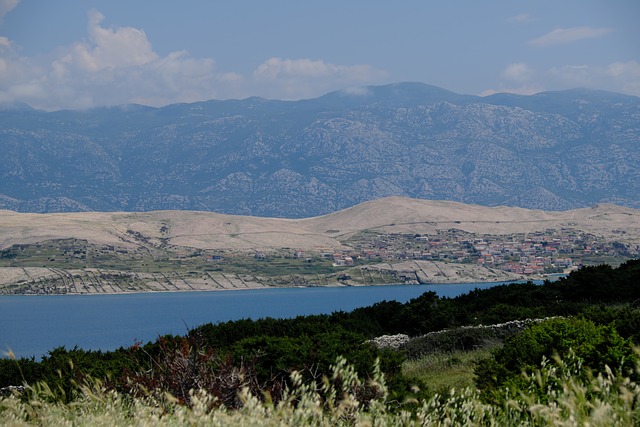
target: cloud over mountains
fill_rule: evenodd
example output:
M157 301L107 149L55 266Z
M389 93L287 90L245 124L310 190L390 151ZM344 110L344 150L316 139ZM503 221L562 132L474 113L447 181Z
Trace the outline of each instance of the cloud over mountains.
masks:
M552 31L530 41L529 44L536 47L545 47L553 45L567 44L587 39L598 38L604 36L613 30L609 28L593 28L586 26L580 26L582 27L564 28L559 28Z
M162 56L155 51L151 42L143 30L131 27L108 28L102 25L105 16L95 9L88 13L87 38L56 50L45 57L22 57L7 37L0 37L0 103L26 102L35 107L48 110L61 108L80 109L104 105L135 103L158 106L179 102L191 102L209 99L241 98L252 96L292 99L317 96L335 88L369 84L384 81L388 74L369 65L344 65L328 63L320 59L272 57L264 61L249 75L220 69L213 58L195 58L187 50L174 51ZM18 3L5 0L0 6L0 13L6 13Z
M248 99L172 105L163 108L133 107L50 113L22 108L5 108L0 114L0 208L36 212L93 210L112 211L142 211L172 209L202 210L260 216L303 217L320 215L368 200L394 195L437 200L452 200L493 206L508 205L549 210L562 210L606 202L640 208L640 133L639 118L640 98L601 91L577 90L546 92L539 95L478 97L457 94L437 87L415 83L404 83L333 92L319 98L293 102Z
M616 21L571 15L571 20L559 15L552 21L539 10L528 11L495 6L486 10L494 31L480 34L472 27L440 25L453 19L444 12L436 18L420 15L417 11L432 12L433 6L412 7L410 18L401 6L374 7L367 14L380 25L370 25L359 15L324 16L313 23L308 18L313 7L306 5L274 12L256 7L257 1L246 7L202 5L187 14L180 14L178 6L156 5L143 18L140 14L152 0L136 3L135 7L97 5L106 13L93 8L84 19L85 8L96 7L96 0L70 5L54 18L48 15L65 8L48 2L45 7L18 0L0 0L0 104L25 103L44 110L77 109L135 103L153 106L217 99L240 99L255 96L271 99L295 100L313 98L328 92L401 81L413 81L433 83L464 93L485 95L500 92L531 94L543 91L582 87L640 95L640 66L636 48L615 49L620 46L633 45L633 31ZM208 17L211 13L234 12L235 21L225 25ZM139 13L125 25L107 23L105 13L120 23L130 11ZM65 37L53 37L68 27L74 27ZM156 18L167 18L166 25L152 25ZM190 22L198 15L207 17L196 24ZM194 31L184 31L190 24Z

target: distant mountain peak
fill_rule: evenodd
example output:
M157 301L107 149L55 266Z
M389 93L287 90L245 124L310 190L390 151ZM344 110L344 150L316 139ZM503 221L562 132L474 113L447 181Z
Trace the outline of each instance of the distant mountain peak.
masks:
M300 101L277 101L254 97L241 100L215 100L157 108L134 105L79 111L44 112L29 108L25 114L0 108L0 208L37 212L90 210L103 211L141 211L167 209L207 210L235 214L299 218L324 214L388 195L489 205L507 205L556 211L608 202L640 208L640 98L607 92L579 89L530 95L496 94L485 97L458 94L432 85L409 82L377 86L355 87Z
M370 86L354 87L332 92L317 99L322 100L328 100L339 101L356 104L383 104L390 107L402 105L411 105L430 104L443 101L458 102L465 100L475 99L476 97L465 95L461 95L439 87L423 83L413 82L405 82L401 83L395 83L377 86Z

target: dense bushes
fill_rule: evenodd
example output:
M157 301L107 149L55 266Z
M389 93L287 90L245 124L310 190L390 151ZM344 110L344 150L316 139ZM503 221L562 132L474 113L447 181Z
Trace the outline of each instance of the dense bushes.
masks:
M503 323L508 321L557 316L575 316L595 305L619 303L632 304L640 293L640 260L626 262L615 270L608 266L585 267L556 282L546 282L541 285L530 283L501 285L482 290L478 289L454 298L440 298L433 292L428 292L403 304L396 301L385 301L347 313L337 312L330 315L303 316L293 319L278 319L246 320L222 323L217 325L207 324L194 329L190 334L197 334L209 345L217 347L227 347L245 338L259 336L290 337L310 336L320 333L333 332L340 329L361 334L367 338L383 335L403 333L415 336L448 328L469 325ZM598 283L602 283L607 292L600 290Z
M77 400L67 405L51 401L49 390L39 385L29 388L30 399L22 399L17 394L0 399L0 425L38 425L197 426L353 426L357 425L386 426L420 425L425 426L546 426L559 425L584 426L638 425L640 421L640 386L614 369L598 375L576 376L583 367L572 354L565 359L552 363L543 363L535 373L524 380L521 388L513 389L508 402L486 403L475 389L455 389L442 395L436 394L407 405L395 402L388 392L386 380L380 369L375 365L368 377L359 376L342 358L338 360L321 385L305 381L295 372L291 377L292 387L286 391L281 402L276 405L245 388L237 395L243 406L241 410L232 411L218 407L216 398L203 390L189 392L190 406L168 396L151 396L134 398L107 390L97 381L80 388Z
M133 369L139 365L137 361L130 356L130 350L124 349L110 352L88 351L76 348L68 350L63 347L59 347L51 350L38 362L31 358L23 358L18 360L6 359L0 359L0 388L12 385L20 385L24 383L33 384L39 381L46 382L56 397L66 401L73 400L78 385L86 378L98 378L111 381L127 369Z
M523 380L522 373L531 373L545 360L550 360L558 356L565 357L572 351L584 368L598 372L603 372L606 365L612 368L620 367L626 375L635 375L631 370L636 366L637 358L630 341L622 338L612 326L598 325L591 321L578 318L563 319L558 318L532 325L519 334L508 337L501 348L494 351L493 358L481 361L476 368L477 386L488 394L501 394L509 384L512 389L518 388Z
M203 325L192 330L184 337L162 337L155 342L110 352L54 349L39 362L32 359L0 360L0 387L45 380L60 398L71 399L85 376L102 379L110 389L134 394L146 389L164 389L187 402L190 388L202 388L231 407L240 403L236 399L238 389L245 387L256 392L267 392L276 400L287 386L292 371L299 371L306 381L320 382L338 356L342 354L359 375L365 376L375 360L379 359L388 380L390 394L401 401L413 384L401 375L400 366L405 354L376 348L365 341L379 335L403 333L415 336L454 327L505 322L520 319L556 316L574 316L532 327L521 335L507 339L504 348L496 352L495 357L478 365L478 385L485 390L497 390L509 381L516 381L522 370L538 366L542 357L552 357L554 349L562 355L571 347L586 366L599 370L606 363L617 363L621 356L634 360L627 339L640 344L640 311L632 306L640 294L640 261L630 261L615 269L603 266L582 269L557 282L538 285L532 283L503 285L484 290L477 290L455 298L440 298L430 291L406 303L386 301L349 312L337 312L330 315L303 316L293 319L274 319L248 320ZM414 347L408 347L410 356L434 350L466 350L503 336L472 329L461 329L416 341Z
M503 341L504 339L520 332L529 324L541 321L544 319L516 320L499 324L458 327L430 333L410 340L402 345L401 347L405 354L410 359L415 359L427 354L437 353L467 352L478 349L489 347L494 347Z

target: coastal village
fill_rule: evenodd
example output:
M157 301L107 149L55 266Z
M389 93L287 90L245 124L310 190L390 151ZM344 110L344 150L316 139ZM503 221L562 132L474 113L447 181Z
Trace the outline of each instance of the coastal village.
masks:
M591 233L568 226L523 233L485 234L453 228L437 229L426 234L365 229L335 239L336 246L309 248L276 247L268 248L199 248L170 244L167 239L154 239L133 230L126 230L129 246L108 243L95 244L83 239L56 239L30 244L17 244L0 251L0 294L67 294L244 289L287 287L462 283L520 280L540 280L555 274L565 274L584 265L610 264L615 265L640 256L640 245L633 230L609 229L606 236Z
M409 260L426 260L473 264L500 269L519 275L539 275L565 272L585 264L595 264L617 259L621 260L636 257L640 254L640 245L633 245L603 239L594 235L567 229L548 229L542 232L523 234L497 235L479 235L462 231L457 229L439 230L437 235L403 234L378 234L369 232L355 237L346 242L353 250L336 252L323 252L322 257L332 257L334 266L352 266L359 260L374 261ZM624 230L616 230L620 235L626 234ZM304 256L298 252L295 256Z

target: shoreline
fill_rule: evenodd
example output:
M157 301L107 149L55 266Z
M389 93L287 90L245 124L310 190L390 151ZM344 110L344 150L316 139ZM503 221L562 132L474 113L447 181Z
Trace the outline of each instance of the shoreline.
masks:
M441 297L453 297L479 289L485 289L503 284L499 282L437 285L391 285L324 287L319 289L301 288L281 288L266 292L202 293L185 292L175 296L167 292L144 295L118 295L107 298L50 298L28 298L32 295L21 298L0 298L1 316L7 332L0 342L0 347L11 348L20 357L40 356L57 347L107 350L129 345L136 340L151 342L161 335L186 333L185 322L189 328L210 323L224 322L248 318L259 319L268 317L281 319L307 315L328 314L338 311L349 311L385 300L395 300L403 303L432 291Z
M391 264L387 263L370 264L339 270L329 274L308 273L303 270L284 271L277 275L261 274L252 270L240 271L169 269L151 272L97 268L69 269L50 267L0 267L0 295L103 295L166 292L216 291L308 287L376 286L385 285L491 283L524 281L529 280L545 280L541 274L528 275L516 274L503 270L468 264L415 260Z
M0 293L0 298L7 297L63 297L70 296L89 297L135 295L155 294L204 293L235 291L246 292L244 291L299 289L327 288L351 288L413 286L419 287L468 285L473 284L493 284L497 286L504 284L534 282L539 282L550 279L548 277L540 276L510 280L480 280L458 281L431 283L396 283L374 284L352 284L313 286L281 286L277 287L267 286L260 287L201 289L156 290L124 292L111 292L99 293L95 292L85 293L43 293L39 294L31 293L16 294Z

